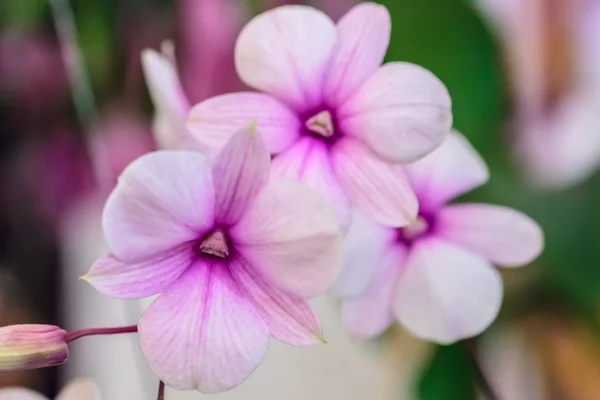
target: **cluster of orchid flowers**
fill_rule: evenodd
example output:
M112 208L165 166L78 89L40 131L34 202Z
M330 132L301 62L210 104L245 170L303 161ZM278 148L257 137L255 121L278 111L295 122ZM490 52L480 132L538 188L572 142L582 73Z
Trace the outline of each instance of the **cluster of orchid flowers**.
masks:
M235 49L235 65L241 80L258 91L233 93L211 98L191 107L182 89L171 57L149 50L143 53L143 65L156 108L155 131L166 149L143 155L126 168L104 207L103 228L110 253L96 262L84 279L106 296L133 299L159 295L142 316L137 326L66 332L55 326L25 325L0 328L0 371L60 365L68 358L67 343L87 335L138 332L141 349L151 370L168 387L216 394L241 384L263 361L272 338L294 346L308 346L326 341L318 320L307 299L327 293L340 297L342 322L351 334L363 338L376 337L397 321L416 336L440 343L450 343L480 334L494 321L502 302L502 279L493 265L515 267L530 263L543 249L543 235L537 224L526 216L507 207L479 204L447 204L454 198L487 182L489 175L485 164L463 136L452 130L451 99L444 86L431 72L410 63L392 62L381 65L390 39L391 23L386 7L367 2L354 7L336 24L322 12L308 6L283 6L254 17L239 34Z

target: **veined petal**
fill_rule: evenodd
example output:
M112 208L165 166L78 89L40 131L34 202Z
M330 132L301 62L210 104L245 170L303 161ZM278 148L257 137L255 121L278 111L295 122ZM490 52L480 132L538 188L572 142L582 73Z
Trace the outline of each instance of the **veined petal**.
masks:
M342 131L363 141L376 153L391 161L403 163L413 162L429 153L439 146L450 131L452 123L451 102L446 88L432 73L422 67L406 63L387 63L377 70L338 111L339 123Z
M91 268L87 275L81 278L88 282L101 293L115 298L142 298L156 295L176 280L194 261L191 244L185 244L138 263L124 263L120 261L113 255L109 254L99 259Z
M306 186L290 181L271 181L260 191L252 205L237 225L229 231L239 253L270 281L285 291L303 297L312 297L323 293L335 280L339 272L342 260L340 228L334 213L323 198Z
M255 125L250 125L237 133L230 139L215 159L212 170L215 194L215 221L231 226L237 222L260 190L269 179L270 156L268 150Z
M540 254L543 248L543 233L537 223L524 214L510 208L500 206L481 204L462 204L447 206L439 213L435 232L446 240L476 253L493 263L501 266L516 267L528 264Z
M358 142L353 140L343 140L334 147L332 153L332 161L334 170L346 194L354 207L367 216L385 225L396 227L406 226L417 217L418 210L418 202L401 166L389 163L382 160Z
M442 145L432 153L421 160L405 167L409 179L419 199L421 208L429 211L436 210L442 205L456 197L486 183L489 178L489 171L484 161L466 139L458 133L453 133L446 138Z
M484 259L464 249L435 238L426 238L415 243L411 249L404 272L400 277L394 300L395 315L406 328L418 337L444 344L450 343L477 335L487 328L497 316L502 300L502 281L498 272Z
M354 210L352 214L352 222L349 230L343 241L344 260L341 274L329 292L338 297L352 297L361 295L368 287L385 250L389 247L396 234L395 229L384 226Z
M0 400L48 400L48 398L30 389L19 387L9 387L0 389Z
M263 277L244 260L239 258L230 264L230 270L239 287L244 291L246 296L251 299L257 311L268 326L271 336L284 343L296 346L307 346L324 342L319 321L307 301L296 296L285 293Z
M153 50L142 51L142 65L150 95L154 104L156 113L154 129L156 142L160 148L173 149L182 148L187 141L193 141L185 126L185 120L190 109L190 104L182 88L175 66L168 58Z
M268 149L272 153L281 152L297 139L301 130L301 125L296 115L282 103L272 96L264 94L251 92L240 92L217 96L204 101L194 106L188 116L187 127L201 144L216 148L222 148L229 139L242 128L255 121Z
M198 236L207 231L213 224L214 196L212 176L209 167L201 153L189 151L159 151L144 155L133 162L123 172L116 187L108 199L103 212L103 228L106 240L111 251L119 260L128 263L137 263L151 258Z
M269 347L269 330L250 302L240 291L224 264L210 265L199 262L190 268L172 285L156 299L142 316L138 324L140 346L151 370L170 387L180 390L197 390L204 393L216 393L228 390L242 383L262 361Z
M57 400L100 400L101 397L97 385L91 381L86 379L77 379L72 381L65 387L61 391L56 399Z
M376 271L369 284L368 290L359 297L343 300L341 312L343 324L352 335L363 338L368 338L376 336L382 333L392 324L394 319L392 310L393 298L398 282L398 278L404 266L407 250L402 244L389 246L381 253L376 265L369 266Z
M336 29L332 20L322 12L310 7L297 5L278 7L258 15L247 24L238 37L235 49L235 58L236 68L241 79L250 86L274 95L287 103L297 110L306 110L321 103L321 87L328 63L336 41Z
M271 179L289 179L305 183L324 197L330 204L335 212L343 232L347 230L350 224L351 214L349 201L344 193L332 168L328 149L325 143L306 136L294 144L283 153L276 156L273 160L271 166Z
M358 88L362 84L376 72L382 63L389 43L391 30L391 19L388 11L384 6L373 3L362 3L352 8L337 24L338 40L328 70L324 84L324 96L329 104L340 105L352 95Z

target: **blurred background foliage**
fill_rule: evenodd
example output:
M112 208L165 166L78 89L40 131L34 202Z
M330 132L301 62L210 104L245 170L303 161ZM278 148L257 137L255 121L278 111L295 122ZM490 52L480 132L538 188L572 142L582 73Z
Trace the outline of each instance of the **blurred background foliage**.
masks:
M507 122L514 106L499 41L472 2L465 0L382 0L391 13L393 22L392 38L386 59L415 62L431 70L447 85L453 100L455 128L464 134L484 157L491 170L491 179L488 184L466 195L464 199L508 205L522 210L538 221L545 231L546 248L542 257L532 266L520 271L504 271L507 294L502 314L497 324L519 324L522 318L542 313L560 316L570 322L575 321L600 338L598 306L600 293L600 249L597 232L600 225L600 177L596 175L584 183L562 191L547 193L532 189L512 160L511 149L512 133ZM14 154L49 141L57 128L64 126L75 147L61 154L62 162L66 156L72 166L62 170L60 180L85 180L87 160L77 155L85 153L83 131L77 123L68 95L56 96L50 114L26 108L1 84L0 101L2 182L0 227L1 241L0 263L17 277L20 284L33 293L32 298L24 300L30 307L19 320L26 321L37 315L48 322L60 320L55 301L47 301L59 296L57 278L60 273L60 261L55 251L60 245L53 235L52 221L40 214L38 205L31 197L49 195L35 190L21 191L23 169L15 169ZM72 0L79 33L79 42L99 109L112 104L142 110L144 119L150 121L151 109L139 67L139 51L145 47L157 47L163 38L173 37L176 23L173 2L166 0ZM414 385L414 390L422 400L467 400L476 398L474 370L460 344L438 347L423 366ZM0 35L6 36L11 32L26 32L45 37L56 47L50 10L46 0L0 0ZM247 10L258 11L262 4L260 0L247 0ZM0 57L22 57L19 52L10 54L2 53ZM48 172L45 166L33 174Z

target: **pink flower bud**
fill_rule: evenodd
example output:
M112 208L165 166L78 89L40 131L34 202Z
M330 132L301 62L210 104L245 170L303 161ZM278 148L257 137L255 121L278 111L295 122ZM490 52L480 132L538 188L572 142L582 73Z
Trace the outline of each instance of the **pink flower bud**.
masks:
M59 365L65 362L68 357L67 341L65 340L66 332L58 327L50 325L13 325L0 328L0 372L24 370L34 369Z

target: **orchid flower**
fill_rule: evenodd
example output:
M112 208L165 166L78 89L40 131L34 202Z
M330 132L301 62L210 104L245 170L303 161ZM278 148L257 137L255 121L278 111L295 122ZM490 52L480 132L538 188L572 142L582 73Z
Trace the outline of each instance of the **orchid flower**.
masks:
M540 188L557 189L569 187L586 179L594 173L600 165L600 95L600 2L593 0L560 1L536 0L479 0L475 2L489 18L504 46L515 97L515 155L528 180Z
M417 213L417 201L399 165L417 160L433 150L443 141L452 122L450 100L445 86L430 72L416 65L398 62L381 65L389 42L391 26L390 15L385 7L371 3L362 3L351 9L336 25L322 12L307 6L282 6L258 15L245 26L237 40L235 54L237 73L246 84L263 92L243 92L220 95L196 105L190 113L187 126L202 145L219 149L238 128L256 118L269 150L275 156L271 172L274 177L294 179L308 184L330 201L343 228L347 228L350 221L350 204L377 221L393 226L403 226L413 221Z
M80 379L71 382L60 392L56 398L56 400L101 400L96 385L89 381ZM0 400L48 400L48 398L36 392L29 389L18 387L9 387L0 389Z
M502 298L502 279L492 264L507 267L516 267L529 263L541 252L543 245L542 232L536 223L521 213L506 207L481 204L446 205L448 201L486 182L488 178L488 171L483 161L463 136L453 133L434 153L407 167L407 172L420 203L419 216L413 224L400 229L386 227L359 215L355 217L345 242L345 264L340 278L333 289L343 299L342 322L352 334L361 337L370 337L380 334L396 320L416 336L441 343L449 343L478 334L490 325L498 313Z
M131 164L124 172L106 204L103 216L103 229L111 253L94 264L85 279L101 292L113 297L140 298L160 294L141 317L138 326L141 349L152 371L169 386L178 389L215 393L230 389L244 381L266 356L270 336L290 345L305 346L323 341L319 322L305 299L321 294L334 282L341 266L341 236L336 217L324 199L305 186L292 181L269 181L270 158L267 148L254 125L235 135L220 152L211 168L201 153L190 151L160 151L143 156Z

